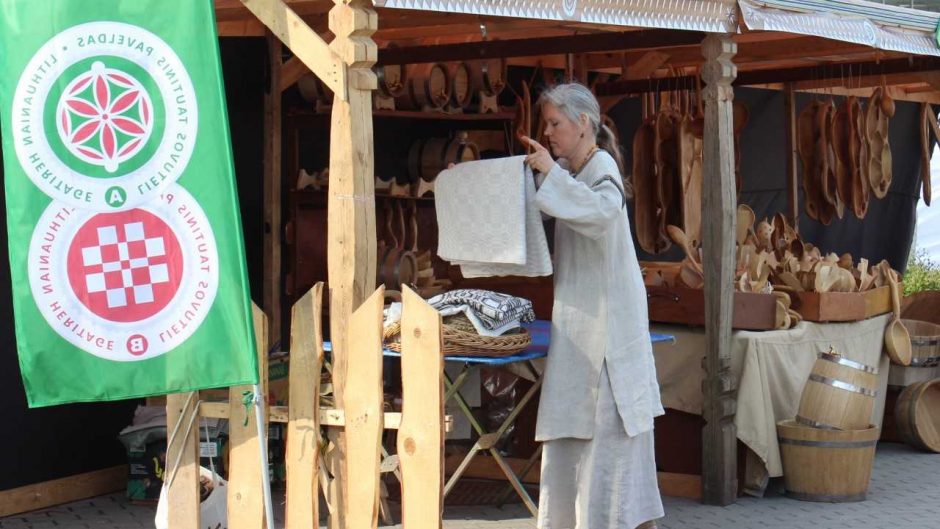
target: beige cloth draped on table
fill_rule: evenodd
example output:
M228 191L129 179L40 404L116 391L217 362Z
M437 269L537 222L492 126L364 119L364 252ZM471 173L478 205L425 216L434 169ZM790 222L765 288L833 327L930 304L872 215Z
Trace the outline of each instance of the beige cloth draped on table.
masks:
M746 491L762 495L768 477L781 476L783 472L776 432L776 422L795 417L803 387L819 352L828 351L830 344L849 359L878 367L878 388L871 423L881 426L889 371L889 359L882 353L883 335L889 316L885 315L858 322L846 323L822 323L802 322L793 329L761 332L737 331L732 334L731 370L738 383L736 424L738 437L758 458L748 457ZM703 398L701 390L704 373L701 363L705 348L705 329L674 325L652 324L651 331L676 336L675 344L664 343L655 345L654 353L663 406L681 411L701 415Z

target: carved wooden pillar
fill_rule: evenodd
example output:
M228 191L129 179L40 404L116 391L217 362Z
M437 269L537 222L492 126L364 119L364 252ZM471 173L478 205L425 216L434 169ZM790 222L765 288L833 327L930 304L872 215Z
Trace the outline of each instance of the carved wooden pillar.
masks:
M347 89L345 99L339 95L334 98L331 124L328 211L328 278L330 293L330 325L331 331L334 393L337 407L342 409L346 378L356 372L347 365L351 313L375 290L376 244L374 197L374 156L372 110L372 92L377 86L377 80L371 69L377 59L377 47L371 37L377 28L377 17L370 0L334 0L335 5L329 13L329 26L335 37L329 47L341 61L344 69ZM345 441L341 430L333 429L331 435L335 448L329 465L335 479L331 492L334 511L330 521L330 528L345 527L344 514L347 508L360 508L364 506L347 506L344 499L345 479L344 463Z
M703 69L705 116L702 213L703 227L703 250L706 339L705 364L706 376L703 385L705 427L703 433L703 501L708 504L726 505L734 502L737 493L736 444L734 381L730 369L731 327L733 303L733 279L735 267L735 232L736 196L732 108L733 92L731 85L736 76L736 68L732 61L737 47L729 35L711 34L702 42L703 54L706 60Z

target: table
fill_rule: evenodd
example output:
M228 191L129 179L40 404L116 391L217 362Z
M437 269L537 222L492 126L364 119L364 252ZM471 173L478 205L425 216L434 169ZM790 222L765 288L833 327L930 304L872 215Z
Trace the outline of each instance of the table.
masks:
M833 346L849 359L879 368L877 392L871 422L880 427L883 415L890 363L882 350L884 330L890 315L884 315L857 322L845 323L824 323L802 322L792 329L768 331L736 331L732 334L731 355L731 371L737 384L737 410L734 421L738 439L749 448L746 467L744 491L755 496L762 496L769 478L783 475L783 471L776 431L776 422L796 416L802 390L818 354ZM705 353L705 333L703 328L677 325L651 324L652 331L673 334L678 338L676 345L656 349L654 353L663 406L688 413L701 415L703 402L701 383L704 377L701 361Z

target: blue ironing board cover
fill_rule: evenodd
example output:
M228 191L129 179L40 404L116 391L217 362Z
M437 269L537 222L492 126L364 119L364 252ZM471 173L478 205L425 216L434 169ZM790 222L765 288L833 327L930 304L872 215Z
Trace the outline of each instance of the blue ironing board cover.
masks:
M547 356L550 338L550 328L551 322L547 320L537 320L523 325L531 335L531 343L527 349L515 355L495 357L461 356L445 356L444 361L490 365L501 365L540 358ZM652 343L675 341L674 336L655 333L650 333ZM383 352L383 356L394 357L400 357L401 353L385 349ZM324 351L331 351L331 342L324 342Z

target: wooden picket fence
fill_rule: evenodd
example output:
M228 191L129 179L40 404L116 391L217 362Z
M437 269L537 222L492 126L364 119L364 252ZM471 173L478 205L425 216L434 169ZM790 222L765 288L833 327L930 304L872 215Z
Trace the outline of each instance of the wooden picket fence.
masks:
M379 509L380 469L394 467L402 485L402 526L409 529L441 528L443 451L443 365L440 315L410 289L403 292L402 344L402 413L383 412L382 332L384 288L380 288L353 313L349 327L349 346L343 409L320 407L320 378L324 363L321 317L323 284L319 282L292 307L288 406L266 406L268 421L286 423L286 529L311 529L319 526L318 500L321 488L330 507L331 527L356 529L376 527ZM244 392L253 390L250 386L230 388L229 402L205 403L187 393L170 395L167 400L168 424L174 425L181 414L187 419L195 412L204 417L229 419L230 451L227 503L229 529L259 529L265 527L260 454L254 407L242 404ZM168 491L169 529L199 529L199 479L198 434L195 427L187 436L177 435L167 450L167 465L173 465L182 450L180 462ZM252 307L262 381L267 382L267 318L259 308ZM384 429L398 429L397 455L383 461L382 434ZM322 428L344 428L345 442L342 453L329 444ZM333 478L334 474L346 476L345 483ZM338 493L342 493L341 507L336 508ZM341 465L345 472L330 472ZM282 500L274 497L275 506Z

